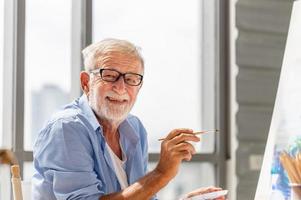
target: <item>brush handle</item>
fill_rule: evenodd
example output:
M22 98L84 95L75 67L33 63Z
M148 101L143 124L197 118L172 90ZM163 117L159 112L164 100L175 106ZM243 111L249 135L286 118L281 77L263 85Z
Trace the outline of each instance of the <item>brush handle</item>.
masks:
M11 168L12 177L11 179L13 191L13 194L14 200L23 200L22 190L21 183L20 173L20 169L18 165L13 165Z
M21 183L21 179L19 178L13 178L11 179L13 190L13 199L16 200L23 200L22 190Z
M214 130L212 130L202 131L192 133L195 135L204 134L206 133L215 132L216 133L220 131L216 129ZM158 139L158 141L162 141L166 139L167 138L162 138Z

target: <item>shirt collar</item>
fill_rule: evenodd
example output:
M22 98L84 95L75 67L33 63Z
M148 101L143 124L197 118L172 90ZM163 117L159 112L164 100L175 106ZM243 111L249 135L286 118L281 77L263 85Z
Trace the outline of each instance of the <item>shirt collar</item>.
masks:
M79 106L83 112L83 113L88 119L88 120L92 126L95 131L100 128L100 125L92 109L89 105L87 97L84 93L80 98L79 101Z

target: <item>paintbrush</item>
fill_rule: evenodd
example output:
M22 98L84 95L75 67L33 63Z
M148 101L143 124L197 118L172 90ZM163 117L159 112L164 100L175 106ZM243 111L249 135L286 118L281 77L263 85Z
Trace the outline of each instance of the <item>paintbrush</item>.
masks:
M217 133L220 131L217 129L213 130L209 130L196 132L192 133L195 135L196 135L208 133L213 133L211 132ZM162 138L158 139L158 141L162 141L166 139L167 138Z

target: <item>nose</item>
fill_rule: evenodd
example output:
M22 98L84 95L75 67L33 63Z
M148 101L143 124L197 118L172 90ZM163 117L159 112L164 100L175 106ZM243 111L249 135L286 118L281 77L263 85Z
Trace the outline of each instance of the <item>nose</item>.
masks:
M117 81L113 83L113 89L116 93L121 95L122 94L126 93L126 83L124 81L124 77L122 76L121 75Z

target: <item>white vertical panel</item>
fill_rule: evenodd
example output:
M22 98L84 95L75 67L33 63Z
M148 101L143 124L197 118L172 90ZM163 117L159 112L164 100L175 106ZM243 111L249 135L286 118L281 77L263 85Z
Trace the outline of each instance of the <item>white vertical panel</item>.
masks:
M300 108L301 100L301 83L300 79L301 71L301 58L300 54L301 48L301 1L295 1L293 7L287 41L281 72L273 115L266 147L264 157L264 159L257 188L255 199L258 200L264 200L271 199L271 192L272 188L271 183L271 171L274 158L274 151L276 150L283 151L288 150L290 144L297 136L301 137L301 106Z

